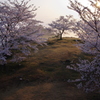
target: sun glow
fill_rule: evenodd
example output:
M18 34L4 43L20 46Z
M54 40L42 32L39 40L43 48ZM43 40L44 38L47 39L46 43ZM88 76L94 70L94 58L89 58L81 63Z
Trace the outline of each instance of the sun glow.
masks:
M97 0L96 6L100 8L100 2L98 1Z

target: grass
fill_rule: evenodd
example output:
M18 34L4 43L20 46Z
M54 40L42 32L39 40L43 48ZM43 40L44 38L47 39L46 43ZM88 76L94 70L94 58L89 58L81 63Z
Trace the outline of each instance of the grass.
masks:
M78 62L78 58L81 56L82 58L87 57L86 55L82 53L79 49L74 46L74 44L76 44L75 40L77 39L73 38L64 38L63 40L51 39L47 41L48 46L44 46L44 47L39 46L39 50L40 49L37 53L32 52L32 54L28 56L26 60L20 63L9 63L9 64L5 66L5 71L3 68L0 72L0 100L61 100L65 99L70 100L97 100L97 95L95 94L90 95L90 96L86 94L81 90L78 90L73 83L68 83L67 80L70 79L74 79L81 76L76 72L65 68L67 64L66 61L67 60L73 61L74 64Z

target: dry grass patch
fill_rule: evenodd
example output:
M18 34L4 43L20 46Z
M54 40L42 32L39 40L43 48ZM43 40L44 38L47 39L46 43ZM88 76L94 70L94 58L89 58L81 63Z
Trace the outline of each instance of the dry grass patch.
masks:
M0 100L93 100L91 99L87 99L87 95L83 92L75 87L74 84L71 84L67 83L67 80L70 79L74 79L81 76L76 72L65 68L67 64L66 61L67 60L73 61L74 64L78 62L79 57L83 57L82 58L86 57L79 49L74 46L74 44L76 44L75 38L65 38L62 40L52 39L47 41L48 46L44 46L44 47L39 46L40 50L36 53L35 54L33 50L31 54L31 55L28 56L26 60L20 63L14 64L16 63L11 63L5 66L8 67L8 71L4 70L4 72L0 71L0 89L1 87L0 94ZM93 99L96 100L98 99Z
M54 82L50 83L48 83L36 84L38 85L34 84L34 83L29 86L21 87L19 88L15 88L11 90L5 92L5 95L3 94L2 93L1 100L86 100L86 94L85 96L84 92L81 91L76 88L72 85L68 85L70 84L59 82L61 83L56 82L52 83Z

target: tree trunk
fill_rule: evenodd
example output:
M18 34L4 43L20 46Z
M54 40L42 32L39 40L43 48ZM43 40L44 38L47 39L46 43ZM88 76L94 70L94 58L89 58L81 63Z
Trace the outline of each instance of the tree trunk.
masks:
M59 34L59 39L62 40L62 34Z
M64 29L63 28L60 32L59 37L60 40L62 40L62 34L64 33Z

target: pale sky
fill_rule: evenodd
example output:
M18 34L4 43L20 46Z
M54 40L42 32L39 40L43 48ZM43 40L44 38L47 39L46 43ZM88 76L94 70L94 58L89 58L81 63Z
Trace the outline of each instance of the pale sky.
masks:
M38 9L36 12L37 14L36 19L44 22L43 26L44 25L47 26L48 24L49 23L50 23L58 18L59 18L59 16L73 15L75 17L73 18L78 18L78 14L76 12L69 9L67 7L69 4L69 0L31 0L30 3L35 5ZM87 6L89 5L88 2L88 0L78 0L78 1ZM6 0L0 0L1 1L8 1ZM17 0L20 1L22 0Z
M33 4L39 9L35 12L37 13L36 19L39 20L43 21L44 23L44 25L48 25L48 23L50 23L57 18L59 18L59 16L73 15L75 18L78 18L78 14L75 12L67 8L67 7L69 4L69 0L32 0L29 2ZM88 0L77 0L80 1L82 4L87 5L88 5L88 1L87 3ZM8 1L6 0L0 0L1 1ZM20 1L22 0L17 0Z
M37 11L36 10L37 15L36 18L44 22L44 25L48 25L46 24L50 23L57 18L59 18L59 16L73 15L75 18L78 18L78 14L76 12L69 9L67 7L69 4L69 0L32 0L31 2L35 5L37 6L35 7L39 7ZM87 3L88 0L79 0L82 4L87 5L88 5L88 1Z
M53 21L51 20L54 20L60 16L64 16L68 14L72 14L69 12L73 12L71 13L75 14L75 12L70 10L67 8L68 2L68 0L35 0L31 2L35 2L34 3L37 7L40 6L37 11L37 18L45 22L45 24L47 24L51 22Z

